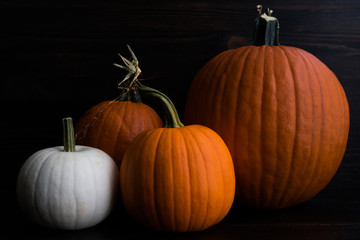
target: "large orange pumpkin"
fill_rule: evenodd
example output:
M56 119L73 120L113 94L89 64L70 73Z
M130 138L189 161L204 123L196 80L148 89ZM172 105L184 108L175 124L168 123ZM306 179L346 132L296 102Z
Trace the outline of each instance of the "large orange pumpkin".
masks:
M126 69L129 73L128 75L120 85L121 93L119 97L112 101L104 101L90 108L77 122L75 130L78 144L101 149L112 157L119 167L124 153L124 152L129 143L139 134L146 130L157 128L162 126L162 121L156 112L148 105L142 103L140 95L137 89L137 77L140 72L137 60L135 56L129 47L130 52L132 53L133 61L131 62L120 55L126 64L126 67L116 64L116 65ZM129 79L133 74L134 76L131 81Z
M139 89L161 98L166 107L165 127L147 131L136 137L126 150L120 169L120 183L123 202L130 216L139 222L155 230L176 232L193 231L199 231L207 228L219 222L226 216L232 205L235 193L235 176L233 164L230 153L220 136L210 129L199 125L183 126L179 120L175 109L171 103L160 93L142 85Z
M342 160L346 147L349 128L349 108L345 93L337 78L329 68L312 54L298 48L278 45L278 23L276 18L263 14L256 21L257 28L255 45L225 51L211 59L196 75L189 90L185 112L185 123L190 124L202 124L216 131L224 140L232 155L235 168L238 200L243 204L263 208L282 208L301 203L311 198L326 186L335 174Z

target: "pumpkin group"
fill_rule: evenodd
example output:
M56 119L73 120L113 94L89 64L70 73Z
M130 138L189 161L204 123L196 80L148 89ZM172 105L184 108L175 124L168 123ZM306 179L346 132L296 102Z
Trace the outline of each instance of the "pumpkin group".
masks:
M153 229L164 231L178 232L203 230L219 222L226 216L232 205L235 193L235 180L234 169L230 153L224 142L215 132L208 128L200 125L183 126L179 120L176 111L171 102L159 92L144 86L140 84L139 89L161 98L166 113L165 122L165 127L146 131L135 138L126 149L120 170L120 186L124 205L131 217L140 223Z
M349 128L349 109L344 90L333 72L323 63L313 55L298 48L278 45L278 23L276 19L263 14L257 18L258 41L253 45L225 51L216 56L203 66L195 77L189 90L185 112L185 124L202 124L216 131L224 140L231 152L235 168L238 200L243 204L260 208L282 208L298 204L311 198L327 185L337 170L345 151Z

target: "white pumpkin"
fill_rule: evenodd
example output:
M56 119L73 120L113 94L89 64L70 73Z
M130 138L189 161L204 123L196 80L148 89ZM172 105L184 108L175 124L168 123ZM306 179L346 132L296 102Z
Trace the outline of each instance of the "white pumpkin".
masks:
M18 176L17 187L17 193L19 204L29 218L41 225L61 229L81 229L93 226L106 218L111 211L115 203L118 189L118 169L111 157L101 150L84 146L76 146L73 144L74 149L67 150L67 144L64 136L64 147L56 147L40 150L29 157L22 167Z

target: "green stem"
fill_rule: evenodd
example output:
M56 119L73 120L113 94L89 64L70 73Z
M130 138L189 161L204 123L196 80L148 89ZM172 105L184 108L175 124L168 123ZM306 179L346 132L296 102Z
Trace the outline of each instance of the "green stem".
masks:
M266 45L271 46L280 45L279 40L279 22L275 17L271 16L271 15L273 11L269 9L268 9L267 13L265 13L261 14L262 10L262 6L258 5L257 7L258 15L255 21L254 40L254 45L259 46Z
M139 81L137 84L140 94L143 95L153 97L158 100L162 103L162 108L164 115L164 128L171 128L182 127L184 126L181 122L178 115L177 111L173 103L172 102L166 95L159 91L141 84Z
M64 118L62 119L63 127L63 136L64 152L75 152L75 142L74 131L73 122L71 117L67 117L69 118Z

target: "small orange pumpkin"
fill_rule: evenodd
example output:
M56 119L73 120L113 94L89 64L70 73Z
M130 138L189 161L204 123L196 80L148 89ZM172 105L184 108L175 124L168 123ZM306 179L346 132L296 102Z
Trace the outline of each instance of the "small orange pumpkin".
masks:
M196 75L189 90L185 112L185 122L189 124L202 124L216 131L224 140L232 155L235 167L238 199L243 204L263 208L283 208L301 203L313 197L329 183L341 163L346 147L349 129L349 108L344 90L333 72L321 61L306 51L291 46L280 46L278 40L278 19L265 14L259 15L256 21L255 46L247 46L225 51L211 59Z
M90 108L77 122L75 130L78 144L101 149L112 157L119 167L124 153L124 152L129 143L139 134L146 130L157 128L162 126L162 121L156 112L149 106L141 102L141 97L137 90L137 77L141 71L138 65L138 61L129 46L128 46L133 58L131 62L120 55L127 67L115 64L117 66L126 69L129 73L123 81L118 85L122 92L118 98L112 101L104 101ZM129 81L129 77L134 74L135 75L132 81Z
M235 193L235 175L231 155L222 139L215 132L208 128L200 125L183 126L170 100L164 94L139 84L139 90L162 100L166 114L164 127L147 131L136 137L126 150L120 169L120 183L123 202L130 216L139 222L151 228L162 231L182 232L187 231L199 231L207 228L219 222L226 216L232 205Z

